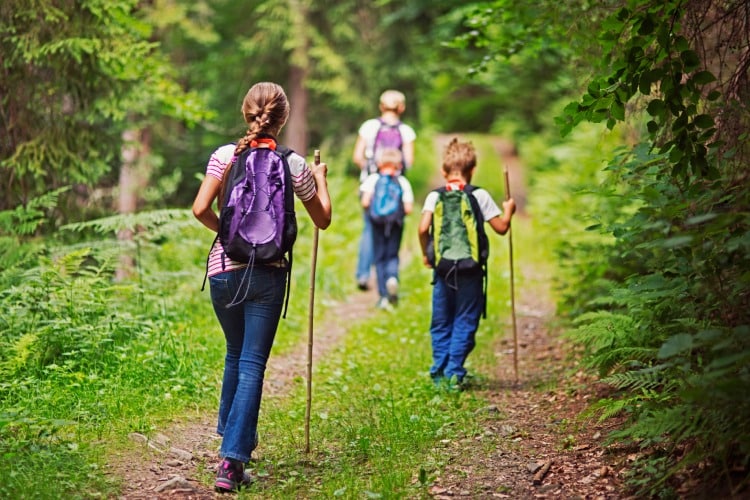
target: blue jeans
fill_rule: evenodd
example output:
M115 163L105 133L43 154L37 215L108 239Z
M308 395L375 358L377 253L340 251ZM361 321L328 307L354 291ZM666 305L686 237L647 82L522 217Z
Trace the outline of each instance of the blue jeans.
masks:
M371 268L373 264L373 249L372 226L365 208L363 211L363 228L360 240L356 277L357 281L364 280L368 280L370 276Z
M399 250L402 238L403 230L403 225L393 224L389 227L371 224L373 248L373 255L376 273L378 292L380 297L387 297L387 292L385 284L388 278L393 277L398 278L399 262Z
M460 383L467 373L463 365L466 359L475 346L475 337L484 305L483 280L481 272L449 277L448 282L435 274L432 301L432 317L430 329L432 343L433 365L429 371L432 378L445 377L449 379L456 377Z
M220 452L220 457L234 459L245 463L249 461L252 451L257 445L256 436L265 369L277 329L285 295L286 269L269 266L256 265L250 268L224 272L209 278L212 303L226 340L226 355L220 399L217 433L223 437Z

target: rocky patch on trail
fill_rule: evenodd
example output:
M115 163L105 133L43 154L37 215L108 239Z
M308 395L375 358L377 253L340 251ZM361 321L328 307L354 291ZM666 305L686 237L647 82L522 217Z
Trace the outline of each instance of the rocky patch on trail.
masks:
M495 348L498 359L496 374L488 380L481 381L471 390L490 404L477 415L482 431L447 446L448 466L434 481L430 493L437 499L460 497L474 498L553 499L612 499L625 498L622 481L623 458L602 446L603 437L611 430L612 423L599 423L595 420L581 420L580 416L595 396L596 386L581 372L575 372L570 366L574 364L564 343L550 328L554 315L553 303L546 299L545 285L532 269L526 269L524 275L528 284L518 301L516 316L518 343L518 384L513 364L513 341L510 333Z

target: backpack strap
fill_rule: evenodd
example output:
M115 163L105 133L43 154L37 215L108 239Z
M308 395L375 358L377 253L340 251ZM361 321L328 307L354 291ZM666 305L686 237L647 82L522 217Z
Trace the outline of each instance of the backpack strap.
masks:
M202 284L201 291L204 291L207 280L208 268L211 251L219 239L218 231L217 234L213 241L212 245L209 247L209 251L206 260L206 270ZM233 157L229 164L226 168L232 169L228 174L233 176L237 175L237 169L234 168L235 164L239 164L239 158ZM222 207L226 205L229 199L230 190L225 190L225 198L223 201ZM236 146L235 141L229 144ZM224 256L222 253L222 263L223 265Z
M283 162L285 191L284 194L284 203L286 215L294 213L294 193L292 185L292 180L288 157L294 152L290 148L280 145L276 145L276 152L280 154ZM287 261L288 259L286 286L284 306L282 317L286 318L291 287L291 282L293 258L293 250L291 246L287 254Z
M216 236L217 237L215 237L211 246L210 246L208 254L206 260L206 271L204 275L203 283L202 284L201 291L204 291L207 278L209 263L211 251L218 240L219 239L218 232Z
M482 318L487 319L487 300L488 278L488 260L489 244L484 225L484 217L481 211L478 201L472 193L479 187L469 184L464 186L463 191L467 193L468 197L477 221L478 242L480 249L480 258L483 280L483 307ZM484 255L481 253L484 248Z

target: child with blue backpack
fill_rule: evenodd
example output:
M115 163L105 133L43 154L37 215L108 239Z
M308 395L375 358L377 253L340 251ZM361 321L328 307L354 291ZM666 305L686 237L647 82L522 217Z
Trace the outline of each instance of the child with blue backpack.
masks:
M205 177L193 202L193 213L200 222L217 235L209 253L207 271L213 308L225 336L226 352L218 416L217 433L222 436L219 465L215 485L217 491L234 491L250 482L245 466L257 444L257 429L265 369L288 291L288 284L292 246L296 237L296 217L294 213L294 195L299 198L316 226L324 230L330 225L332 209L326 180L327 164L308 165L303 157L278 144L276 139L289 116L289 104L283 89L275 83L262 82L251 86L243 101L241 111L249 129L237 143L220 146L209 158ZM216 199L220 216L211 208Z
M489 245L484 229L485 222L499 235L507 233L516 205L512 198L502 202L502 211L487 191L470 184L477 164L474 146L469 142L460 142L454 137L445 149L442 167L445 186L430 192L425 200L418 230L424 265L433 270L432 314L430 328L433 363L430 369L430 375L437 385L460 389L465 385L467 372L463 364L475 346L475 338L481 316L486 310L486 269Z
M381 309L390 310L397 304L399 283L398 281L399 251L403 233L404 217L412 211L414 199L413 191L410 183L401 173L402 153L396 148L382 148L376 154L377 172L368 176L361 185L361 203L369 219L372 231L373 253L379 298L376 306Z
M397 90L389 89L382 93L379 100L380 116L366 120L361 124L352 157L353 162L360 168L360 184L370 175L376 173L378 169L375 157L378 150L382 148L396 148L401 152L402 156L401 166L404 174L414 162L414 146L416 134L413 128L400 119L406 108L406 99L404 94ZM356 273L357 286L361 290L368 290L373 258L372 232L369 219L364 212L363 217L363 228L360 240Z

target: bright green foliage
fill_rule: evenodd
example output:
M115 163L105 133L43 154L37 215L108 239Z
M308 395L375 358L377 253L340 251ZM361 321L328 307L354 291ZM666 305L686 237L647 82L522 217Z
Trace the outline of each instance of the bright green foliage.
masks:
M138 2L133 0L65 2L10 0L0 5L0 51L3 55L0 79L0 96L3 111L0 123L0 173L4 180L0 188L0 210L14 207L50 190L70 185L91 186L117 165L121 131L127 127L140 126L137 121L166 115L194 121L200 114L196 96L185 95L170 75L170 68L155 50L157 45L149 39L153 29L134 14Z
M688 6L681 2L629 2L602 23L601 42L607 56L603 75L593 78L582 100L568 106L559 121L565 134L582 121L605 122L610 129L629 118L638 123L644 115L646 142L614 157L607 168L610 186L616 186L628 202L593 214L601 222L590 229L614 235L614 244L593 246L607 266L568 284L572 309L598 312L580 316L572 337L585 346L586 362L605 376L604 380L620 391L622 398L599 402L597 409L605 416L627 412L628 424L610 438L630 441L655 454L641 471L660 475L653 481L642 481L636 473L631 483L650 495L669 490L668 479L680 469L701 461L721 468L727 463L746 464L750 456L750 401L746 390L750 377L750 197L746 188L749 151L746 131L749 125L747 67L727 45L740 44L747 51L746 27L749 20L743 2L702 2ZM580 269L589 267L592 248L567 246L570 266ZM593 285L608 295L589 302L590 295L576 293Z
M113 268L121 251L112 237L119 228L138 227L137 247L145 254L155 253L154 241L161 241L169 235L180 239L181 255L188 254L194 243L183 233L186 219L191 216L187 211L158 213L74 225L69 228L91 239L68 247L48 236L43 243L22 238L27 233L34 232L60 193L53 193L31 201L27 207L0 213L0 304L0 468L5 472L0 482L0 498L41 498L82 497L81 491L114 494L114 487L97 468L106 450L93 443L106 438L109 449L118 436L134 431L149 433L153 414L179 403L182 397L198 402L213 388L209 381L211 365L196 361L204 350L187 349L187 339L197 332L181 322L175 311L175 275L160 268L140 269L140 280L120 283L113 281ZM200 276L196 274L192 290L200 289ZM192 303L187 297L180 306ZM197 262L206 257L202 250ZM39 481L40 476L55 480Z
M748 111L747 44L748 13L743 2L703 1L689 3L625 1L597 5L567 4L539 13L541 20L572 13L575 21L547 26L528 15L535 7L514 7L501 1L479 4L474 31L460 41L485 47L488 55L479 68L503 55L511 64L517 51L533 53L542 39L553 40L572 51L578 62L593 67L582 98L566 107L557 121L568 144L526 144L526 162L537 165L531 209L536 217L559 229L549 237L559 240L565 311L575 318L576 328L570 335L584 349L584 362L617 390L614 396L591 407L603 417L627 415L627 424L610 438L629 441L649 452L630 478L642 494L669 494L669 479L677 472L698 462L720 468L728 464L746 465L750 455L750 400L747 396L750 318L750 199L747 193L750 115ZM605 124L610 131L619 123L626 125L621 134L594 136L584 122ZM628 145L615 150L587 151L588 146L605 138ZM592 162L597 154L608 159L604 172ZM524 29L494 21L519 21L532 35L526 39ZM571 26L572 35L562 36L558 28ZM534 146L548 148L547 153L536 153ZM584 220L590 227L581 235Z

